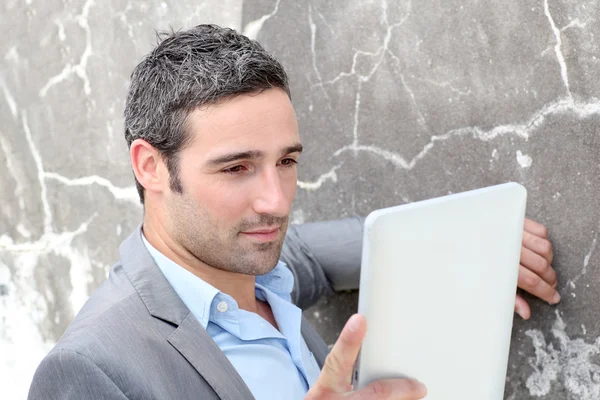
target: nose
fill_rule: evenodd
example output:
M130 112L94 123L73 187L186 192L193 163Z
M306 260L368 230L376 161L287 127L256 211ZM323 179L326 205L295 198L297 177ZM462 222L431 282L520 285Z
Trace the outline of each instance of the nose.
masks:
M258 183L256 190L256 196L253 205L254 211L262 215L268 215L276 217L287 217L290 211L291 203L293 196L288 196L285 190L285 185L282 178L276 168L270 169L264 170ZM293 188L295 191L295 184Z

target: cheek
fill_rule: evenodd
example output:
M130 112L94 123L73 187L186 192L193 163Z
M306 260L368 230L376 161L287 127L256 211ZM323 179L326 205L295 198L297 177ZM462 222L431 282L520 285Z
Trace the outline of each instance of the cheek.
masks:
M247 188L243 185L238 185L228 182L217 182L215 183L206 185L198 188L194 195L201 206L205 207L210 214L216 219L222 221L228 221L226 220L237 221L245 213L249 206L248 199Z
M285 197L287 198L290 203L293 201L296 193L297 185L297 173L294 169L294 171L286 175L282 179L281 184L281 188Z

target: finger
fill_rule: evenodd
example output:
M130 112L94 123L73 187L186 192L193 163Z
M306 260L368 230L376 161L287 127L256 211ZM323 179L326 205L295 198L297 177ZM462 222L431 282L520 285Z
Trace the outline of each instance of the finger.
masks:
M542 278L533 272L521 265L519 266L518 287L546 301L551 304L557 304L560 300L560 296L556 289L543 280Z
M526 300L521 297L521 296L517 294L516 296L515 303L515 311L522 319L527 320L531 317L531 310L529 305Z
M555 285L557 281L557 276L556 272L552 267L548 261L543 257L531 250L523 247L521 253L521 257L520 261L521 265L535 273L551 286Z
M526 231L523 232L522 246L538 254L547 260L551 265L553 261L553 249L550 241L546 238L541 237Z
M343 393L351 391L351 377L354 365L356 360L363 340L366 333L366 319L361 315L355 313L348 321L344 327L338 339L326 359L320 375L315 385L317 391L321 391L337 393Z
M374 382L362 389L345 398L351 400L380 400L384 399L405 400L414 400L421 399L426 396L427 390L425 386L417 380L409 379L388 379Z
M525 217L524 230L530 233L539 237L547 239L549 238L549 234L548 230L544 225L530 219L526 218Z

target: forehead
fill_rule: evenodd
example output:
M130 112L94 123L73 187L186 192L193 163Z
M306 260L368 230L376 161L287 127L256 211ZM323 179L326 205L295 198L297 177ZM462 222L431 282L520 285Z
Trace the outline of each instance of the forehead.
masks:
M280 147L299 142L297 119L292 105L286 93L279 89L270 89L259 93L245 94L206 108L193 111L188 118L188 134L193 135L189 148L196 156L209 155L226 150L258 150L269 151L270 147L279 149Z

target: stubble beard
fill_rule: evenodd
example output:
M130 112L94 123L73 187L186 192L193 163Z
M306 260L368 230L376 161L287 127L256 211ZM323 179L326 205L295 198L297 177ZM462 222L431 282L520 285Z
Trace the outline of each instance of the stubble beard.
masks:
M198 260L210 267L225 271L248 275L263 275L271 271L278 263L288 225L288 217L277 217L266 215L259 215L253 220L243 220L232 229L224 230L217 221L201 211L197 205L190 201L182 198L175 207L175 213L173 221L174 236L176 240L180 244ZM242 232L257 228L271 225L280 225L278 238L271 242L252 242L246 238L242 237Z

